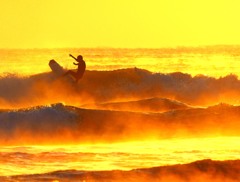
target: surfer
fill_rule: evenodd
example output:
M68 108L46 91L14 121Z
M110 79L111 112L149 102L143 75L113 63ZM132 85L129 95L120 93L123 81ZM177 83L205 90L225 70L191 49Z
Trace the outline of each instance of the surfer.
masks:
M75 78L77 83L79 79L81 79L84 73L86 68L86 64L84 60L83 59L82 55L79 55L76 59L73 55L69 54L69 56L76 60L78 63L73 62L73 64L78 66L77 71L78 72L75 72L71 70L67 71L64 75L65 76L69 74Z

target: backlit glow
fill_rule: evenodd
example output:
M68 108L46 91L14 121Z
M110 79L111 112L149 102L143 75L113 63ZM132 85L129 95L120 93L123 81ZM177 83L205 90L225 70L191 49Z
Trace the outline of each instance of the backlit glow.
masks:
M119 1L105 0L92 0L86 1L80 0L61 0L61 2L56 0L40 1L35 2L31 0L7 1L5 0L1 2L0 13L0 21L2 25L0 33L0 48L33 48L80 47L139 47L148 48L146 47L186 46L226 44L239 44L240 40L239 36L240 28L238 21L240 13L238 9L240 5L240 1L230 1L224 0L220 1L214 0L210 1L206 0L199 0L195 1L189 0L143 0L139 1L133 0L123 0Z
M1 147L0 151L2 156L4 153L18 151L18 153L12 153L11 158L7 161L1 161L0 168L0 174L9 175L23 174L51 172L57 169L60 170L76 169L93 170L111 170L115 169L130 170L134 168L142 168L163 165L178 164L182 164L204 159L209 158L213 160L229 160L238 159L239 149L239 137L215 137L211 138L199 138L179 139L175 139L155 141L130 142L107 144L90 144L54 146L41 146L9 147ZM25 155L29 155L28 159ZM35 165L32 166L33 162Z

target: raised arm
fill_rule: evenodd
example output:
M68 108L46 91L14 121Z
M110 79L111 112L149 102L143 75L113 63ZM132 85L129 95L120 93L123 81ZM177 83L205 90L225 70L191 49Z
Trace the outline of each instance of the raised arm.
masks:
M74 55L69 54L69 56L76 60L78 59L73 56Z

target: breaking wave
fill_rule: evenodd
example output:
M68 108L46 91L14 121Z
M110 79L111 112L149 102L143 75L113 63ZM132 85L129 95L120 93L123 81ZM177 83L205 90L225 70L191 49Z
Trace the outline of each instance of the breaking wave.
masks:
M213 105L222 102L233 104L239 104L239 100L237 99L240 95L240 81L236 75L229 75L224 77L216 78L200 75L192 77L191 75L178 72L166 74L158 73L153 73L146 70L135 68L130 68L111 71L86 71L86 72L82 80L80 80L78 84L72 84L62 78L58 78L52 73L44 73L27 77L22 77L15 75L5 75L0 78L0 102L1 108L15 108L24 107L62 102L72 105L80 106L91 103L98 103L132 101L142 99L155 98L166 98L179 101L191 105L202 105L200 106Z
M158 98L154 97L156 98L152 98L137 100L133 101L117 102L104 103L96 104L92 104L84 105L84 107L99 109L117 110L124 111L146 112L162 112L179 109L186 109L191 107L183 103L165 98Z
M152 73L146 70L133 68L110 71L87 71L84 77L78 84L70 82L63 77L58 78L52 73L44 73L27 77L22 77L15 75L5 75L0 78L0 124L0 144L29 143L58 143L63 141L67 143L76 143L86 141L91 141L95 142L102 141L115 141L158 138L185 136L226 135L238 135L240 130L238 122L240 118L240 113L237 99L240 94L240 81L235 75L231 75L221 78L214 78L201 75L193 77L187 74L179 73L161 74L163 73ZM226 102L230 104L222 104Z
M24 77L17 75L9 74L0 76L0 145L10 145L75 144L106 142L118 142L177 138L186 137L239 136L240 128L239 124L240 116L240 108L238 98L240 94L240 80L234 75L217 78L202 75L194 76L178 72L166 74L150 72L146 70L134 68L109 71L87 71L81 81L77 84L70 82L63 77L58 78L52 73L45 73ZM239 160L229 161L220 161L204 160L187 164L140 169L136 169L128 171L89 171L67 170L41 174L25 175L6 177L0 177L0 181L58 181L65 182L73 180L78 181L171 181L179 182L186 181L199 181L230 182L239 181ZM20 153L5 154L14 157ZM5 152L0 157L4 160ZM19 155L28 155L26 152Z
M0 144L35 144L46 143L46 144L57 143L101 142L126 141L144 139L142 140L190 136L193 137L205 136L238 135L240 131L239 123L240 117L240 107L230 105L222 104L206 108L192 108L173 110L167 112L151 113L122 111L102 110L86 109L63 105L61 103L48 106L42 106L29 108L25 109L1 110L0 115Z

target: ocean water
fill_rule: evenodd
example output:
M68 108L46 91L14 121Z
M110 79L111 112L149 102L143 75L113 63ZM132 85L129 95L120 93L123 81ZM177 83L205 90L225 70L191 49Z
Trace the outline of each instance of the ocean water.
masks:
M219 160L235 160L239 159L239 137L213 137L211 138L202 138L201 140L197 138L185 139L157 140L159 141L146 141L130 142L106 144L92 144L72 145L34 146L7 146L1 147L0 154L1 161L0 168L1 175L11 175L34 174L45 173L62 170L82 170L89 171L112 170L130 170L140 168L146 168L169 165L190 163L194 161L206 159Z
M208 46L208 47L145 49L116 49L108 48L62 49L0 50L0 181L47 181L52 182L85 181L218 181L232 182L240 180L239 172L240 168L239 158L240 154L239 134L240 128L240 111L239 102L240 94L239 65L239 46ZM63 77L59 77L51 71L48 65L49 60L54 59L65 69L75 69L72 58L67 55L71 53L76 56L82 53L88 68L79 83L74 83Z
M239 59L239 46L210 46L206 47L186 47L172 48L150 49L133 49L99 48L51 49L36 49L18 50L0 49L0 68L1 73L11 73L23 75L29 75L50 71L48 65L49 59L54 59L58 62L65 68L69 69L73 69L76 67L72 64L73 59L68 56L70 53L76 56L82 54L87 63L87 70L112 70L124 68L133 68L135 67L148 70L152 72L170 73L175 72L189 73L194 76L200 74L209 76L218 77L234 74L238 75L240 66Z

